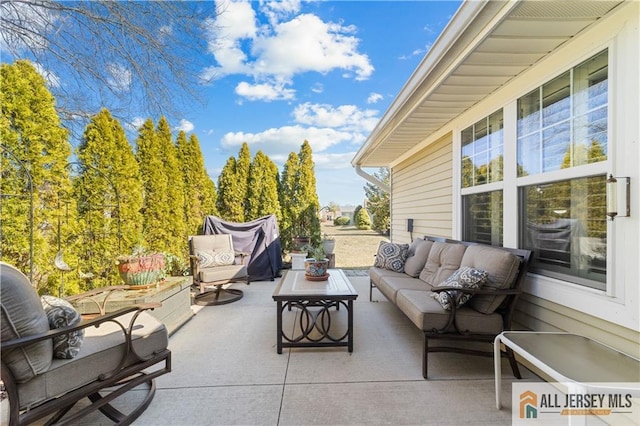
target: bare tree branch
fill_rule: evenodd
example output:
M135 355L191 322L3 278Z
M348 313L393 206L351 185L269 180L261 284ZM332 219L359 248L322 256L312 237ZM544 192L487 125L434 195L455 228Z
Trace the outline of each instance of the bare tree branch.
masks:
M49 81L49 87L57 100L59 110L66 117L86 117L105 107L118 117L130 122L134 115L158 117L162 114L173 119L192 105L203 101L199 95L200 73L208 64L206 55L207 49L203 26L205 20L217 14L213 2L102 0L56 1L46 0L0 0L0 51L9 53L14 59L31 59Z

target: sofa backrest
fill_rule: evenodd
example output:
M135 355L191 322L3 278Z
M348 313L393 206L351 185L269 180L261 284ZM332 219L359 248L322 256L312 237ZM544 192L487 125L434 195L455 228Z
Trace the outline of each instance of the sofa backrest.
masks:
M467 246L463 244L456 244L437 241L433 243L425 265L419 276L420 279L432 286L436 286L441 283L459 268L465 251Z

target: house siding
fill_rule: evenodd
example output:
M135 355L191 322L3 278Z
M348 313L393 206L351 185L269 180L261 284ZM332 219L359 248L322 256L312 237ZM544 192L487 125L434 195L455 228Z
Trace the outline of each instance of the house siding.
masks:
M391 236L392 240L401 243L411 242L411 236L407 229L407 219L412 218L414 222L413 236L428 235L450 237L452 232L452 186L452 167L453 163L452 152L452 136L448 134L434 142L419 152L403 162L392 168L392 207Z
M461 235L459 177L459 132L480 118L501 108L505 108L505 121L514 117L516 99L563 71L605 48L610 48L610 171L618 176L631 176L632 194L638 193L640 152L638 144L640 133L638 115L640 100L640 51L638 43L640 36L640 2L629 2L512 81L459 116L438 132L442 137L423 140L410 157L401 158L391 165L392 193L392 241L408 242L412 239L406 228L406 219L414 218L413 236L434 235L457 238ZM640 291L640 237L640 204L637 197L631 196L631 217L617 219L609 226L610 238L608 265L609 284L606 294L574 286L568 283L530 274L515 319L519 327L532 330L573 332L593 338L640 359L640 322L638 318ZM517 195L514 188L505 193L505 246L517 247L517 213L513 199ZM505 140L505 150L513 150L515 128ZM506 127L514 124L505 123L505 135L511 131Z

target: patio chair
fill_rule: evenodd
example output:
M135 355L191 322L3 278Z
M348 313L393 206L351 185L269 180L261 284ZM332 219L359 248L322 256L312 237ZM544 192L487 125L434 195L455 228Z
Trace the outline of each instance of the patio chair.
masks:
M231 234L214 234L212 235L189 236L190 262L194 285L199 286L199 293L195 297L195 303L204 306L228 304L240 300L243 296L243 290L230 288L228 284L236 282L244 282L249 286L250 278L245 263L248 253L234 251L232 238ZM214 290L206 290L212 286Z
M145 310L155 306L134 306L84 320L68 301L49 296L40 298L26 276L11 265L0 262L1 377L8 400L8 420L10 425L30 424L34 422L74 424L81 418L97 410L118 424L128 425L141 415L150 404L155 394L155 378L171 371L171 353L168 349L167 328ZM135 407L131 409L116 408L119 403ZM89 400L72 410L76 404L85 398ZM135 387L137 391L124 395Z

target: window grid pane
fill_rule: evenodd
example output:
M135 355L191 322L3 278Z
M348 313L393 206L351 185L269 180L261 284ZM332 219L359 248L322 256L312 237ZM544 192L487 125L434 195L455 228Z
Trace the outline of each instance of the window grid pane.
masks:
M606 280L606 175L568 180L540 185L533 185L520 188L522 222L520 232L520 239L524 248L533 250L532 271L540 274L559 278L604 291Z
M488 192L463 196L463 240L499 246L503 245L503 191L492 191Z
M462 146L461 155L462 170L461 175L462 187L466 188L481 185L492 182L502 181L503 177L503 112L500 110L487 117L475 123L461 132L461 142Z
M567 72L518 99L517 147L518 177L558 170L600 161L606 161L608 149L608 51L605 50Z

